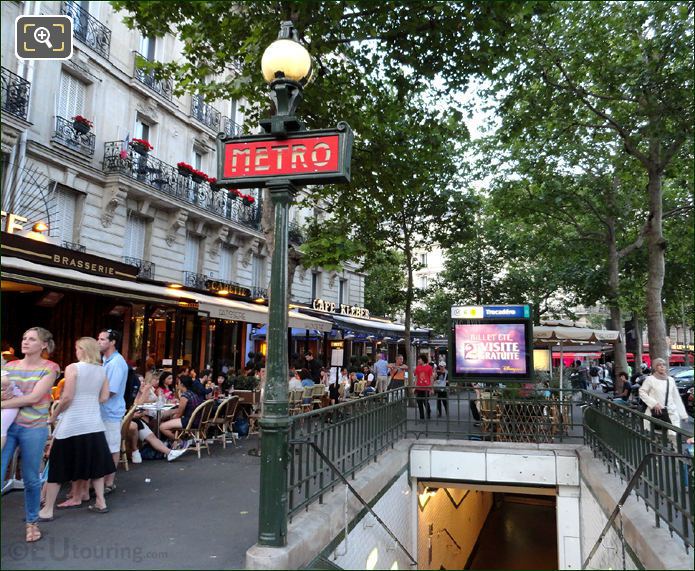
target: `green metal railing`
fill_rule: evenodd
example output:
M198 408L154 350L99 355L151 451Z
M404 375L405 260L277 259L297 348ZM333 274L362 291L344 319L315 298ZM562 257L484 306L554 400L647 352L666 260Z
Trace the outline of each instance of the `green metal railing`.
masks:
M693 546L693 476L692 459L682 455L688 436L693 436L685 430L652 418L638 411L592 394L586 394L589 404L584 413L584 439L596 456L606 464L609 471L613 471L622 479L631 480L644 458L651 455L634 487L634 491L654 513L656 527L664 523L672 534L676 534L683 540L687 549Z
M498 385L479 385L475 387L449 386L445 394L435 393L428 398L432 417L420 419L418 408L411 405L416 401L405 387L291 417L288 471L288 511L290 517L316 501L322 502L324 492L334 489L339 480L324 457L346 477L353 477L358 470L400 439L409 436L497 442L559 443L588 444L598 458L625 480L631 480L645 456L652 454L635 486L635 492L654 513L657 527L664 522L671 533L680 536L688 550L693 544L693 484L692 461L682 454L689 431L668 425L627 406L615 403L594 393L573 389L562 390L531 387L503 388Z
M406 412L406 390L401 388L384 393L358 399L290 417L288 476L288 510L291 517L315 501L322 502L323 495L341 481L322 456L313 447L291 443L299 441L313 443L320 449L328 460L339 469L341 474L347 477L354 477L356 471L377 458L379 454L405 436Z
M480 384L475 387L451 385L444 393L434 393L428 398L432 417L420 420L417 407L410 407L408 417L407 432L417 438L424 437L502 442L552 443L582 443L582 428L581 395L578 391L538 388L534 386L503 388L496 384Z

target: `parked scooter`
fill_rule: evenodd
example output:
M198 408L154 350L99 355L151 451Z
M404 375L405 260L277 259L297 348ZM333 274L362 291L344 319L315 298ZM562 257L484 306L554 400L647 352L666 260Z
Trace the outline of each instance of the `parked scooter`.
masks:
M601 388L604 393L613 393L614 391L614 380L608 377L603 377L605 378L601 379L599 383Z

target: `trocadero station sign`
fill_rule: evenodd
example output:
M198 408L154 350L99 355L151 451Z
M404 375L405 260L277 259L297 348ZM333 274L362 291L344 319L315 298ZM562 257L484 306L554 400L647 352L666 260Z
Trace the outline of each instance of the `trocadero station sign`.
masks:
M350 181L350 164L353 135L352 131L347 123L342 122L334 129L290 132L282 139L270 134L230 137L221 133L217 139L218 157L218 184L239 188L263 186L274 179L286 179L296 185L337 183L345 183Z

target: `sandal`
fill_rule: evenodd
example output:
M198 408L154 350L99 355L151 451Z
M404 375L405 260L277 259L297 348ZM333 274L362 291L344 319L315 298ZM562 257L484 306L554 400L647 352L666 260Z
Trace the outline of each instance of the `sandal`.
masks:
M27 523L26 526L26 535L25 540L29 543L38 541L43 537L37 523Z

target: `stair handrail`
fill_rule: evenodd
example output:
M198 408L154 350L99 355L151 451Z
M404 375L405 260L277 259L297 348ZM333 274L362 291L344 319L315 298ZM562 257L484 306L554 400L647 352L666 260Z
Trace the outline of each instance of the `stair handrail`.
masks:
M642 459L626 488L622 495L590 552L586 558L582 565L582 569L586 569L590 561L595 554L612 525L637 483L648 462L651 458L662 457L670 457L690 459L690 455L674 452L648 452Z
M408 557L413 565L417 566L417 561L395 535L380 517L376 514L372 508L349 482L345 477L318 446L314 441L298 439L296 440L290 440L289 445L307 445L313 448L318 455L343 482L352 493L391 537Z

